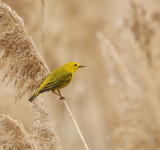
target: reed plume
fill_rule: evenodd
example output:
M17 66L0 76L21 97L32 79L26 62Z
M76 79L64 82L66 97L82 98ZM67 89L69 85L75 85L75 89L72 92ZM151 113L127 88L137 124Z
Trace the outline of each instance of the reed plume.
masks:
M28 94L33 91L34 91L41 82L41 80L49 74L49 70L43 61L37 50L37 49L32 39L28 36L22 19L4 3L1 3L0 6L0 46L1 44L0 51L0 69L5 71L3 76L5 80L8 76L8 78L14 81L17 89L17 93L16 100L21 99L27 92Z
M148 60L148 65L151 65L152 61L151 49L150 46L152 42L152 39L155 34L155 32L153 28L153 22L152 17L150 17L147 13L147 12L144 7L141 3L138 3L134 1L131 1L131 8L132 12L130 16L129 17L125 19L125 22L126 26L130 28L133 32L134 37L137 41L139 43L140 47L143 51L146 56L147 62ZM152 24L149 23L152 22Z
M8 82L15 81L15 86L17 90L17 100L22 98L26 94L31 94L48 74L49 74L49 70L39 54L35 45L31 38L28 35L22 19L8 6L4 3L0 3L0 46L1 44L0 51L0 69L4 72L3 77L4 79L8 79ZM43 149L50 150L60 150L61 148L58 137L56 135L48 117L48 113L45 105L42 100L38 100L32 104L33 107L37 114L38 118L39 119L35 118L35 121L33 129L32 140L35 146L39 150ZM17 138L22 133L14 128L13 131ZM10 135L11 142L16 145L12 139L12 135ZM6 126L9 124L4 124L4 128L11 129ZM23 134L25 134L24 130L21 130ZM5 135L4 131L1 135ZM2 136L2 140L6 137ZM3 147L6 144L3 142ZM23 149L23 145L22 147L19 149ZM29 148L31 149L31 145Z
M62 150L62 148L60 144L59 140L56 134L55 133L51 123L48 117L48 112L46 108L43 100L39 98L38 101L33 101L33 107L36 113L36 117L33 125L32 126L32 130L34 131L32 135L32 137L34 141L34 143L38 146L39 150Z
M32 150L35 150L35 146L34 145L31 141L28 134L26 132L21 124L17 121L16 121L9 117L5 115L0 114L0 144L0 148L3 147L3 149L7 150L12 149L12 150L15 149Z
M119 113L121 117L121 124L108 136L108 140L113 150L119 147L124 150L128 150L129 149L134 150L136 145L140 145L135 149L147 150L153 149L157 149L160 143L159 132L160 123L159 116L160 112L159 111L159 106L157 106L158 96L156 91L156 87L150 75L150 73L146 66L147 60L145 65L145 63L138 63L143 58L143 53L137 51L140 50L137 44L135 47L137 57L133 57L133 52L130 50L128 50L127 43L123 48L124 52L118 53L117 48L122 48L121 44L116 44L112 42L102 33L98 33L97 36L100 41L102 50L102 54L106 62L109 73L110 82L114 92L116 92L116 96L118 101L119 101L119 105L120 109L118 109ZM132 43L136 44L133 37L129 31L121 29L121 33L120 31L118 35L122 35L123 39L122 41L118 38L120 42L118 43L122 43L123 40L128 43L132 47ZM140 64L137 69L137 67L134 63ZM146 82L141 81L142 77ZM127 58L125 56L128 51ZM136 71L138 73L132 73ZM151 124L152 121L155 124ZM136 59L139 57L140 59Z

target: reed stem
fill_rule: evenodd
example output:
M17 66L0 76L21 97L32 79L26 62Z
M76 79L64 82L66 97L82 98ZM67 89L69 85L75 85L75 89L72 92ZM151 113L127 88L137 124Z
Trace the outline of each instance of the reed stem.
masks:
M78 133L82 141L82 143L83 143L86 150L89 150L88 146L83 136L77 123L68 105L66 101L65 100L64 98L63 101L63 102L71 118Z
M45 59L45 30L44 32L45 28L44 30L45 22L45 4L44 0L41 0L41 23L42 21L41 26L41 53L44 59Z

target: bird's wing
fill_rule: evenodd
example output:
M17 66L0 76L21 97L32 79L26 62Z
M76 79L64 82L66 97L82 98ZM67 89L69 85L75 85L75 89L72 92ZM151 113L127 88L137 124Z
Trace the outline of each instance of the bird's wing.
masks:
M47 84L46 85L43 89L38 92L42 93L46 91L53 90L54 90L64 87L69 84L72 78L72 73L69 72L65 73L67 72L63 73L62 73L55 78L54 78Z
M41 79L42 82L35 88L40 88L40 87L45 80L50 74L46 76Z

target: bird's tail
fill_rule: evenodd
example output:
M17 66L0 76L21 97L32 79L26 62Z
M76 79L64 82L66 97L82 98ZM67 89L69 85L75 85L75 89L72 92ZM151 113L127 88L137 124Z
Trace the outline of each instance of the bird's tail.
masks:
M40 94L36 94L34 93L32 97L29 98L30 103L31 102Z

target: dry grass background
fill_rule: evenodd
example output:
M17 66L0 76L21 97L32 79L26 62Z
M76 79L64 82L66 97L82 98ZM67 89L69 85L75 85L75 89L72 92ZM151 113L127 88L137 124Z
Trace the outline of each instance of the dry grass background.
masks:
M45 18L44 22L45 44L46 49L41 51L44 55L45 61L51 70L69 61L76 61L88 67L78 71L72 84L66 88L62 90L71 108L89 146L93 150L159 150L160 144L160 113L159 109L160 73L160 33L159 29L160 25L160 2L157 0L142 0L136 1L122 0L124 1L108 0L76 1L75 0L61 1L45 1ZM43 95L49 111L49 116L60 139L63 149L68 150L74 149L79 150L84 148L63 105L56 96L49 92ZM0 113L6 114L15 119L22 121L27 132L31 132L31 128L35 115L33 109L25 98L21 101L15 104L15 90L12 84L6 87L5 82L0 85L1 94L0 95ZM42 24L41 19L40 0L13 0L3 0L11 7L22 17L30 35L32 36L38 48L41 49L41 41L42 43L41 32Z

